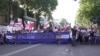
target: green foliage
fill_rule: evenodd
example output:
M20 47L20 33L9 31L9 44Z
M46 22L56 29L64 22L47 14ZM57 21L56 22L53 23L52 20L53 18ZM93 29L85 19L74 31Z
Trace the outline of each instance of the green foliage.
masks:
M7 1L5 0L1 0L0 3L0 15L2 15L2 16L6 14L6 10L7 4L6 6Z
M6 15L9 14L9 10L11 12L12 9L13 11L13 13L14 17L18 17L22 12L22 10L23 9L19 8L19 4L18 3L11 0L1 0L0 3L0 16Z
M42 13L42 12L46 13L44 14L49 17L50 20L52 17L51 13L52 14L51 12L56 9L56 7L58 4L57 0L20 0L20 4L25 6L23 7L36 12L37 26L39 24L40 18L39 17Z
M68 24L68 21L64 18L63 17L60 23L61 25Z
M80 0L79 4L80 2L80 7L78 12L77 13L77 22L80 24L81 23L86 24L87 20L89 24L92 24L94 19L97 17L99 18L99 20L100 22L100 12L99 14L100 10L100 1L98 0ZM98 23L99 25L99 21ZM80 20L80 23L79 22ZM87 23L87 25L88 25L88 24Z
M35 10L36 14L37 22L39 23L40 18L39 17L42 13L43 11L47 17L48 16L49 19L52 19L52 15L51 15L53 10L55 10L57 5L58 5L58 4L57 0L1 0L0 3L0 16L5 15L10 15L12 10L13 12L13 14L14 18L21 17L25 16L24 15L24 10L23 10L25 8L29 10L27 12L28 16L33 17L34 17L33 11L34 12ZM21 7L20 9L19 5L23 5L25 7L22 9ZM8 16L7 18L9 18Z
M20 4L24 5L24 7L34 11L41 12L39 13L43 12L48 13L56 9L57 3L58 5L57 0L20 0Z

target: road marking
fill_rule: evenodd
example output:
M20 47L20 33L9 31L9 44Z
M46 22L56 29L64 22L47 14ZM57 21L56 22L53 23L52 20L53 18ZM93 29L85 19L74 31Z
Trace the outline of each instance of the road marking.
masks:
M33 45L22 49L10 52L6 54L2 55L0 55L1 56L10 56L18 53L29 49L40 45L41 44L35 44L37 45Z

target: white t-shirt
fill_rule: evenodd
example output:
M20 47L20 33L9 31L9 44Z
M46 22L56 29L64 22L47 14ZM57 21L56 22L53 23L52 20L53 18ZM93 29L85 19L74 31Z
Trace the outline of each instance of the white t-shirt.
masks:
M53 29L53 32L57 32L59 30L57 29Z

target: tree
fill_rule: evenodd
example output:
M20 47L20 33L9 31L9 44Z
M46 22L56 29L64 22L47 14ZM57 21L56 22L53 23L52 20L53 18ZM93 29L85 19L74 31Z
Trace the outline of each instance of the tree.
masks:
M6 13L6 7L7 7L6 3L7 1L6 0L2 0L1 2L0 0L0 16L3 15L7 14Z
M60 23L62 25L68 24L68 21L64 18L63 17Z
M57 0L3 0L1 1L0 2L0 17L2 15L6 15L5 18L6 16L8 20L9 19L11 14L13 14L14 19L18 17L23 17L24 15L24 11L25 7L28 11L27 12L28 16L29 16L33 17L34 15L33 13L35 10L36 14L35 12L36 16L37 24L38 25L40 20L40 16L42 13L46 13L44 14L49 17L50 20L52 18L52 14L51 16L53 10L55 10L58 3L57 4ZM23 5L24 6L23 9L19 7L19 5Z
M57 3L58 5L57 0L20 0L20 4L23 5L24 5L24 7L28 9L36 12L36 14L37 26L38 26L40 19L39 15L40 16L43 12L48 16L51 16L52 13L51 12L56 9Z
M79 4L80 2L80 7L77 13L77 22L81 21L80 22L82 23L83 22L83 24L87 23L85 21L88 21L90 24L94 22L93 21L96 17L100 18L100 12L99 14L100 10L100 1L98 0L80 0ZM100 24L99 21L100 23L100 19L98 22L98 24ZM82 20L83 20L83 21L82 21Z
M18 18L16 17L20 17L18 16L24 12L22 12L23 10L18 6L20 5L16 2L12 0L4 0L0 1L0 15L1 17L5 17L6 19L6 21L8 24L11 18L10 17L11 13L13 15L13 19Z

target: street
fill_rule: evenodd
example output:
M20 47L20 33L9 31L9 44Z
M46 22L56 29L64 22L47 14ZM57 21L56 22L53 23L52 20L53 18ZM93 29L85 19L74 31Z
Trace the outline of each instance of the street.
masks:
M74 47L69 44L6 44L4 45L0 45L0 56L100 56L100 46L98 45L78 45Z

